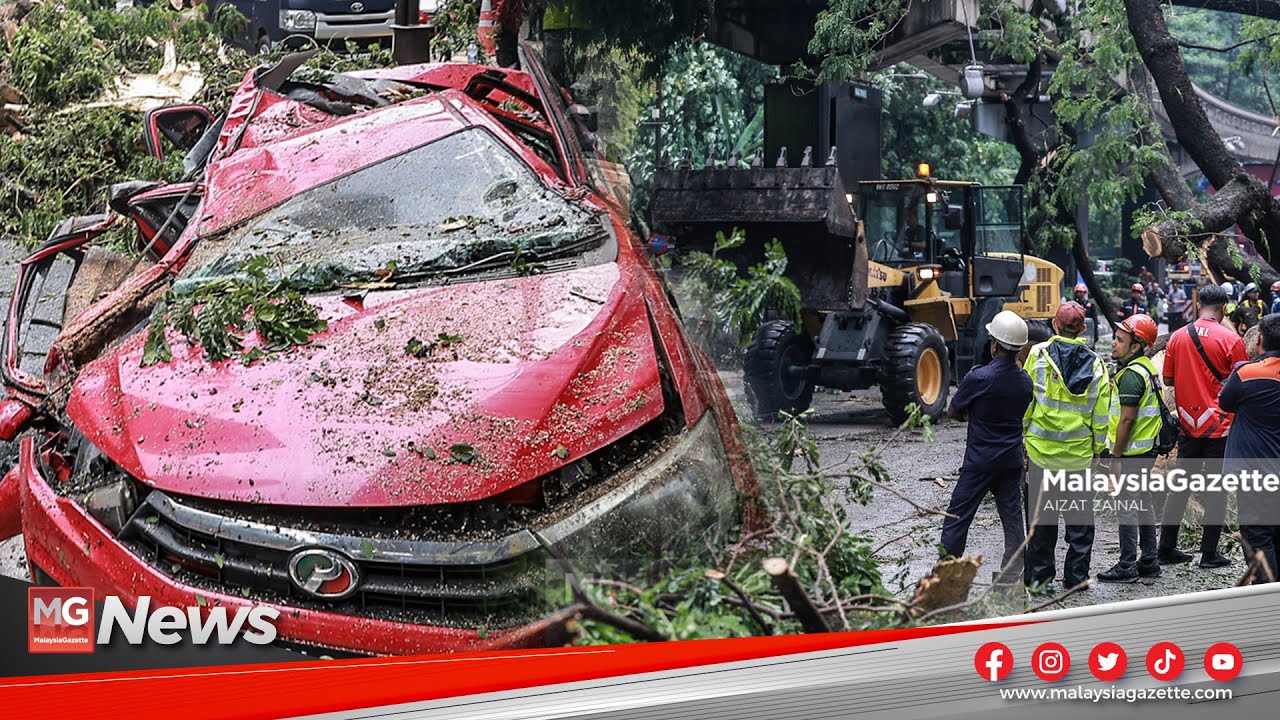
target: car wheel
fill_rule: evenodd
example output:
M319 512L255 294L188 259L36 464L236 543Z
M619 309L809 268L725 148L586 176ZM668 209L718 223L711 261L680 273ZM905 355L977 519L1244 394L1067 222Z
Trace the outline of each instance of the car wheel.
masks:
M909 417L906 407L912 403L919 405L922 413L934 420L938 419L945 410L951 382L951 365L945 340L935 326L922 323L909 323L898 328L890 335L881 371L881 387L882 403L891 420L898 425Z
M811 339L796 332L795 324L787 321L772 321L760 327L746 352L744 360L744 379L753 410L758 419L774 419L779 412L797 414L809 408L813 400L814 385L808 374L808 367L813 357L814 347Z
M272 44L269 38L266 34L259 34L255 48L257 54L262 55L270 53L272 49Z

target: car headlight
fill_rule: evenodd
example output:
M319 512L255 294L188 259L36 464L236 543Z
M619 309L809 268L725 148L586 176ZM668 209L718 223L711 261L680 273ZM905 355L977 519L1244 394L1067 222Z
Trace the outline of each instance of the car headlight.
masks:
M313 11L305 10L290 10L281 10L279 23L281 28L287 31L313 31L316 27L316 16Z
M87 512L111 531L114 535L118 535L137 507L137 501L132 482L123 478L107 484L97 487L87 492L82 501Z
M135 480L80 433L74 432L69 448L74 454L72 475L68 482L57 487L59 493L77 502L90 515L114 534L118 534L136 510L138 505L138 495Z

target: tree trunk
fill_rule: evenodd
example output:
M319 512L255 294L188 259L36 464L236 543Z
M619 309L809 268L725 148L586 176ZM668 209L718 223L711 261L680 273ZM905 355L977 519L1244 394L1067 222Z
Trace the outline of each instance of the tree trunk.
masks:
M1184 219L1170 218L1142 231L1143 244L1149 255L1176 262L1185 255L1187 237L1202 237L1238 225L1269 260L1270 252L1268 238L1280 238L1280 208L1260 180L1248 174L1230 153L1213 127L1195 93L1176 42L1169 32L1160 0L1125 0L1128 24L1144 62L1156 86L1178 140L1218 192L1208 201L1178 208L1187 198L1167 172L1157 173L1157 185L1173 209L1188 212ZM1255 269L1260 273L1265 289L1279 277L1268 263L1247 258L1241 263L1235 262L1226 243L1208 242L1209 263L1226 262L1214 268L1247 282ZM1256 8L1258 4L1250 0L1248 7ZM1276 2L1264 2L1269 6L1278 6Z

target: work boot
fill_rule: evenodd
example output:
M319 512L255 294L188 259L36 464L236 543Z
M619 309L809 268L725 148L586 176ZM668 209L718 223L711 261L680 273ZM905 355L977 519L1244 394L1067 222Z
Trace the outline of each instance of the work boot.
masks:
M1132 566L1125 567L1118 563L1112 567L1112 568L1097 575L1097 579L1101 582L1112 583L1133 583L1137 581L1139 577L1139 573L1136 567Z
M1209 555L1202 555L1199 565L1203 569L1212 569L1226 567L1233 563L1230 559L1216 552Z
M1149 563L1145 563L1139 562L1137 566L1137 570L1139 578L1159 578L1162 574L1161 566L1158 561L1153 560Z
M1158 562L1162 565L1170 565L1188 563L1193 559L1193 555L1182 551L1176 548L1161 548L1158 553Z

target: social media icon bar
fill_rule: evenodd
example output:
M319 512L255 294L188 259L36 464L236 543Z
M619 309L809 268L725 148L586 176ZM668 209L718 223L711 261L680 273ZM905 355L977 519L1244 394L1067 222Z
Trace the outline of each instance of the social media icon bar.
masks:
M974 663L977 674L990 682L995 682L1005 679L1012 670L1014 662L1012 653L1007 646L998 642L989 642L980 647L975 656Z
M1036 675L1045 681L1052 682L1062 679L1067 673L1070 667L1070 656L1064 647L1057 643L1049 642L1041 645L1035 650L1032 656L1032 668Z
M1112 682L1123 676L1127 668L1127 656L1122 647L1117 644L1109 642L1105 642L1096 646L1089 655L1089 669L1096 678L1105 682Z
M1237 647L1229 643L1217 643L1209 648L1204 657L1204 667L1207 674L1213 679L1219 682L1227 682L1232 680L1240 674L1243 664L1242 654Z
M1148 652L1146 658L1146 663L1149 674L1154 678L1163 682L1169 682L1176 678L1182 673L1185 663L1185 657L1181 649L1175 644L1167 642L1161 642L1153 646Z

